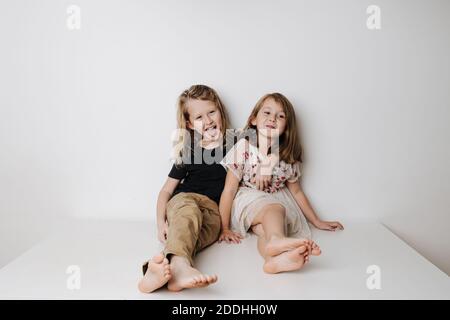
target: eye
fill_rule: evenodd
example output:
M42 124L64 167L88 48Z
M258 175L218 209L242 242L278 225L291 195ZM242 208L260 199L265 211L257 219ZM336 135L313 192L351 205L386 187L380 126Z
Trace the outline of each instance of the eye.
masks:
M280 114L279 117L279 118L284 119L285 117L285 115L284 114Z
M194 119L197 120L201 120L202 117L200 116L198 116Z
M213 114L217 111L215 110L211 111L210 110L209 114Z
M269 115L270 113L271 112L265 111L264 114Z

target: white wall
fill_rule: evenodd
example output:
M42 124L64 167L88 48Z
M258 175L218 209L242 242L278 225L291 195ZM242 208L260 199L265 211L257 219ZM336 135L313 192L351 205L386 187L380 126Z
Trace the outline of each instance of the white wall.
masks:
M1 1L0 14L0 266L57 227L58 221L66 217L136 219L154 217L157 194L170 168L170 134L175 127L175 102L178 94L192 83L204 83L216 88L227 105L234 126L241 127L254 104L263 93L279 90L292 100L297 110L305 152L303 186L321 217L346 221L369 218L381 221L443 270L450 274L449 244L450 154L448 145L450 110L449 80L450 76L449 1L357 1L255 1L113 1L99 0L43 1ZM81 30L71 32L66 26L67 8L71 3L81 7ZM366 9L371 3L381 7L381 30L368 30Z

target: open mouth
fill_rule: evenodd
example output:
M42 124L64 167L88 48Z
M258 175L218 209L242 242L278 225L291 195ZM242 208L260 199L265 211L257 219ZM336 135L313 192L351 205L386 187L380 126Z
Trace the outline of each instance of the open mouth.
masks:
M266 128L271 129L276 129L276 126L272 125L266 125Z
M219 130L217 129L217 125L214 125L204 130L204 134L206 134L211 137L215 137L218 133Z

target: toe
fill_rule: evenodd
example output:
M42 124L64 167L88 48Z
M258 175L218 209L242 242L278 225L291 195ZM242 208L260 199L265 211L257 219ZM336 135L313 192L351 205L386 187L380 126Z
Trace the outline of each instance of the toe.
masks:
M164 258L164 256L161 252L160 254L154 256L152 260L154 261L152 262L159 263L163 262Z
M307 249L308 248L304 245L303 245L298 248L298 249L300 253L304 253Z

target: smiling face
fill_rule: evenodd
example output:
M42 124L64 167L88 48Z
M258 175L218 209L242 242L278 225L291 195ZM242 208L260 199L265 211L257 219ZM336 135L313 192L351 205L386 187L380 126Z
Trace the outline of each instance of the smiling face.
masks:
M190 99L187 104L187 109L189 116L187 124L188 128L194 130L200 134L204 143L209 143L217 140L221 137L222 121L221 113L215 103L211 101L205 100L194 99Z
M251 121L251 124L257 127L258 133L269 138L273 138L281 136L284 132L286 128L286 114L284 110L282 105L276 101L271 97L269 97L264 101L256 115Z

